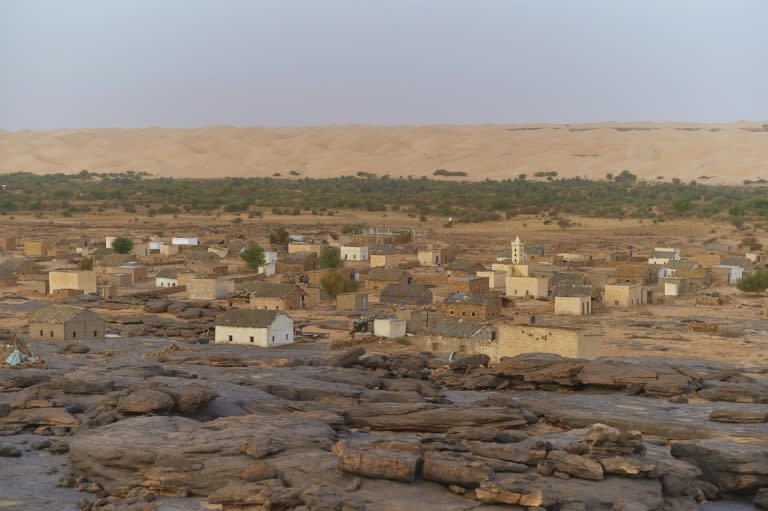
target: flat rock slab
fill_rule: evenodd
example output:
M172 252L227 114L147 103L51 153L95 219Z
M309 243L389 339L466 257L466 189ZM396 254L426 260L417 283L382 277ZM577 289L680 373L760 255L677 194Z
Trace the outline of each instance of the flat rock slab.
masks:
M447 392L446 396L453 401L467 406L480 404L499 405L505 403L530 410L537 415L545 417L548 422L571 428L587 427L598 422L628 431L637 430L646 435L658 436L671 440L687 440L693 438L730 438L745 442L768 444L768 428L763 424L732 424L709 421L709 415L714 409L722 407L715 403L698 403L676 404L654 398L613 394L596 394L576 393L566 394L536 391L505 392ZM729 408L752 410L755 405L745 404L732 404Z
M719 408L712 410L708 418L712 421L727 423L761 423L768 422L768 407L763 407L747 408L743 407L741 408Z

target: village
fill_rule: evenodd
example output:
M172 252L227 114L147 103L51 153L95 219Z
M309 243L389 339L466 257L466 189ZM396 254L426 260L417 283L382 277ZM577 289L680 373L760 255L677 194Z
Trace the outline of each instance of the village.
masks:
M192 231L169 236L120 232L102 237L84 231L79 238L54 237L49 226L42 224L46 236L35 235L32 224L24 227L24 235L0 237L5 322L13 326L4 335L32 341L75 341L153 335L189 342L232 343L263 347L301 342L320 343L330 349L369 344L369 350L429 351L449 359L474 354L487 355L493 363L522 353L539 352L588 359L617 354L653 354L676 357L694 356L720 359L739 342L748 345L740 354L745 361L765 356L751 338L761 338L762 301L740 292L734 284L766 264L762 252L714 242L686 247L630 247L623 250L600 250L585 244L582 251L560 251L551 242L547 248L525 239L525 227L470 251L415 228L367 227L343 234L340 226L296 226L289 232L279 224L263 224L261 232L283 231L280 243L270 243L264 234L254 239L222 233L212 240ZM253 244L264 248L259 267L251 269L240 255ZM719 341L710 352L690 340L701 333ZM337 274L350 291L321 282L329 271ZM130 241L125 254L112 247L116 238ZM677 325L670 325L673 315L679 315Z
M657 224L580 217L567 230L535 215L478 224L427 222L396 212L336 212L323 216L225 216L42 218L31 215L8 219L1 231L0 430L0 477L9 488L0 501L14 509L111 511L219 509L225 511L308 509L391 510L515 510L658 509L692 511L714 499L764 499L767 405L765 304L763 294L742 292L735 283L766 267L757 229L745 230L724 222L708 225L684 220Z

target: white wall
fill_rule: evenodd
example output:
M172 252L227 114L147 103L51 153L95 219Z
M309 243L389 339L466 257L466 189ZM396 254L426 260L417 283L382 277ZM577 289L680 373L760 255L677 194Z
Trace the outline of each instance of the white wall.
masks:
M342 260L355 261L366 261L369 259L368 246L361 247L357 246L341 246L340 251L340 256Z
M155 283L156 287L173 287L178 285L177 279L173 278L155 277Z
M389 338L393 338L404 337L406 334L406 320L390 319L374 319L374 335Z
M216 326L215 331L215 343L220 344L242 344L263 347L267 347L294 343L293 328L293 319L284 314L278 314L272 324L267 328L255 328L220 326Z

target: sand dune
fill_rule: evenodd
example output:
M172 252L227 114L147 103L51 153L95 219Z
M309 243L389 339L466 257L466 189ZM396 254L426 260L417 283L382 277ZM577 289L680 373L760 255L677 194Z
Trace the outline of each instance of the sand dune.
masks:
M598 178L627 169L645 179L674 178L689 180L711 175L710 182L738 184L747 179L768 178L768 124L746 123L725 124L609 123L582 125L531 125L339 126L280 128L214 126L196 129L72 129L49 131L0 131L0 172L27 171L39 173L58 172L143 170L158 176L188 177L269 176L278 171L285 177L293 169L308 177L353 175L360 171L399 176L431 176L435 169L464 170L472 180L513 178L522 172L531 176L538 171L556 171L560 176Z

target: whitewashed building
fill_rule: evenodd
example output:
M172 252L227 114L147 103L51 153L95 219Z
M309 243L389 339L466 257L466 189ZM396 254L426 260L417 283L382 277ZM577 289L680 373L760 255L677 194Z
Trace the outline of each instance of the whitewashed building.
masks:
M284 312L276 310L230 309L217 317L215 321L215 344L242 344L263 347L268 347L294 343L294 320Z
M196 246L200 243L197 237L173 237L170 244L175 245Z
M346 261L367 261L369 258L369 250L368 246L340 246L340 254L341 260Z
M374 335L377 336L389 338L395 338L404 337L406 334L406 320L402 319L389 318L387 319L374 319Z

